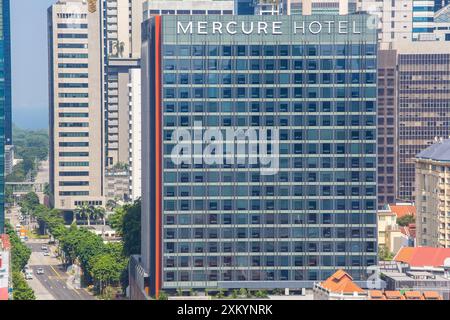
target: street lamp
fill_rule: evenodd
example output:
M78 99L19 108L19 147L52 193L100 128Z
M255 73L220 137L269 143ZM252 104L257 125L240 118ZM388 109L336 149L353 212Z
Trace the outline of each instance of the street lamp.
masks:
M96 12L97 2L97 0L88 0L88 10L91 14L92 13Z

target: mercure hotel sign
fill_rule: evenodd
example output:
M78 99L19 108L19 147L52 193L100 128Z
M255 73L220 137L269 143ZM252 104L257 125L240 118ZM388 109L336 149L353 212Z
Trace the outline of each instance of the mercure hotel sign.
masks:
M324 33L331 34L335 33L340 34L361 34L361 25L358 25L357 21L349 21L345 20L335 21L328 21L250 21L229 21L225 22L217 21L177 21L177 34L217 35L224 34L232 35L237 34L241 34L250 35L254 34L267 35L282 35L286 32L297 34L317 34ZM286 29L285 22L289 25Z

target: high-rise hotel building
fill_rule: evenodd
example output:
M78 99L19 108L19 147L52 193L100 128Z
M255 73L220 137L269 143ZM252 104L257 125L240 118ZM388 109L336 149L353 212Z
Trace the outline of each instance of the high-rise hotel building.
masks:
M50 184L53 205L58 209L70 211L82 203L97 205L104 205L104 124L103 104L104 100L102 87L104 70L102 11L98 0L96 12L89 11L87 2L81 0L57 1L48 10L49 72L50 130Z
M130 284L153 296L161 290L236 288L266 289L311 287L315 281L326 279L338 268L343 268L359 281L368 277L367 267L377 263L376 214L377 199L376 180L376 107L377 37L375 29L367 29L367 15L265 16L155 16L144 22L142 52L142 250L140 258L132 258ZM233 158L238 150L242 157Z
M5 164L5 144L9 145L12 141L12 130L11 107L11 70L10 37L10 5L9 0L0 0L1 13L0 18L0 234L3 233L4 223L4 186Z

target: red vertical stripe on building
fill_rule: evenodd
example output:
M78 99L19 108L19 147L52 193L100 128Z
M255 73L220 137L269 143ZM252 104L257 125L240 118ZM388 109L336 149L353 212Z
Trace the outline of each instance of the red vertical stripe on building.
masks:
M155 136L155 147L156 151L155 174L155 190L156 194L155 196L156 202L155 206L156 222L156 227L155 234L156 246L155 251L156 255L156 259L155 273L156 277L155 281L156 293L155 291L156 297L159 297L159 293L161 286L161 16L155 16L155 92Z

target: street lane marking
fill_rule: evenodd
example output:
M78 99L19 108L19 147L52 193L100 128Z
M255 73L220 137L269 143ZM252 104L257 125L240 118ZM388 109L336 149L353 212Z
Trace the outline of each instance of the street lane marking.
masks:
M50 265L51 269L55 272L59 279L63 280L63 279L60 275L52 265Z

